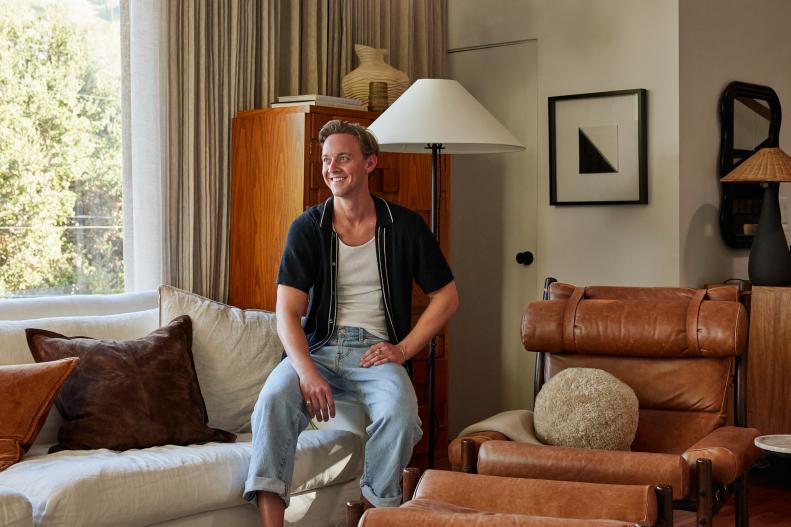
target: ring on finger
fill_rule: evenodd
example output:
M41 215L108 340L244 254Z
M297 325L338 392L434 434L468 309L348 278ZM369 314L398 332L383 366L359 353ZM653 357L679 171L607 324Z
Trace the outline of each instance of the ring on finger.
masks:
M381 356L382 352L382 349L380 348L379 347L376 351L377 356Z

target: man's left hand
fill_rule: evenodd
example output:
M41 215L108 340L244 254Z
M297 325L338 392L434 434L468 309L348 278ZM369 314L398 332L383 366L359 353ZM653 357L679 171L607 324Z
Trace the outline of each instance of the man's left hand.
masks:
M372 345L361 357L359 367L369 368L367 367L376 366L387 363L403 364L407 359L407 354L403 345L396 345L386 342L382 342Z

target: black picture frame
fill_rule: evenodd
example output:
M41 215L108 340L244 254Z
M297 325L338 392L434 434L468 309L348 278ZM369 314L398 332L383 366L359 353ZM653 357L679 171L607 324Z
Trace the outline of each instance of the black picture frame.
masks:
M647 161L647 89L630 89L548 97L549 145L549 181L550 205L563 206L590 205L627 205L648 204ZM603 152L599 145L609 145L609 151ZM589 137L595 131L598 137L594 140ZM623 117L631 112L632 117Z

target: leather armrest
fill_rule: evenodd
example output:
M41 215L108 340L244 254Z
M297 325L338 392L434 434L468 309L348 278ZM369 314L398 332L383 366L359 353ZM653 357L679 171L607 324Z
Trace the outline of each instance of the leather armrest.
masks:
M712 465L712 478L714 482L725 484L731 483L749 469L761 454L760 449L754 445L754 439L761 434L757 429L731 426L726 426L716 429L693 445L681 455L692 469L695 465L697 460L703 458L711 459Z
M464 439L472 439L475 444L475 448L476 456L481 445L487 441L494 440L508 440L508 437L499 432L493 431L484 431L455 438L448 446L448 455L451 465L454 470L461 470L462 465L461 452L461 441Z
M448 506L442 503L430 502L415 503L414 500L399 508L379 508L369 509L363 516L359 524L362 527L401 527L405 526L416 527L479 527L484 524L488 527L604 527L633 526L633 523L611 520L567 519L527 516L499 513L491 513L475 514L476 511Z
M525 444L502 441L489 441L481 447L478 459L478 473L501 476L629 485L653 485L664 484L672 486L674 499L683 499L689 491L690 472L686 461L680 455L623 451L612 451Z
M594 519L614 519L635 523L641 521L653 524L657 516L657 506L654 488L647 485L613 485L532 479L509 478L444 471L429 470L422 477L416 490L413 502L431 501L474 510L500 513L559 518Z

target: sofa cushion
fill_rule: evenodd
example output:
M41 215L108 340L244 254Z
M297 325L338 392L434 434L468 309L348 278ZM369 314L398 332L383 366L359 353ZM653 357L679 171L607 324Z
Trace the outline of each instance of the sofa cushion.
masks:
M117 527L147 525L192 514L244 504L242 493L251 454L250 434L244 434L233 444L210 443L202 445L178 446L172 445L120 452L103 449L90 451L66 451L45 455L42 447L34 447L29 456L0 474L0 485L14 489L28 497L33 506L33 515L37 524L58 527L113 525ZM362 468L362 443L360 437L348 431L321 430L303 432L298 439L292 494L297 494L332 485L350 481L358 477Z
M170 286L161 286L160 291L160 320L164 322L180 315L189 315L193 321L193 353L195 366L208 413L210 426L234 432L250 432L250 417L262 386L271 371L281 361L283 349L276 332L275 314L267 311L238 309Z
M33 527L32 507L30 502L24 495L13 489L0 486L0 525L7 527Z
M68 358L43 364L28 364L12 366L0 366L0 441L0 471L19 461L32 445L47 416L60 387L80 360L76 358Z
M195 373L191 355L192 325L188 316L182 316L175 319L168 325L138 339L126 341L102 340L83 337L68 337L49 331L30 328L26 330L29 347L37 362L77 356L82 361L63 385L55 404L65 420L58 434L59 443L50 450L107 448L121 450L168 444L184 444L213 441L234 441L234 434L208 427L205 407Z

